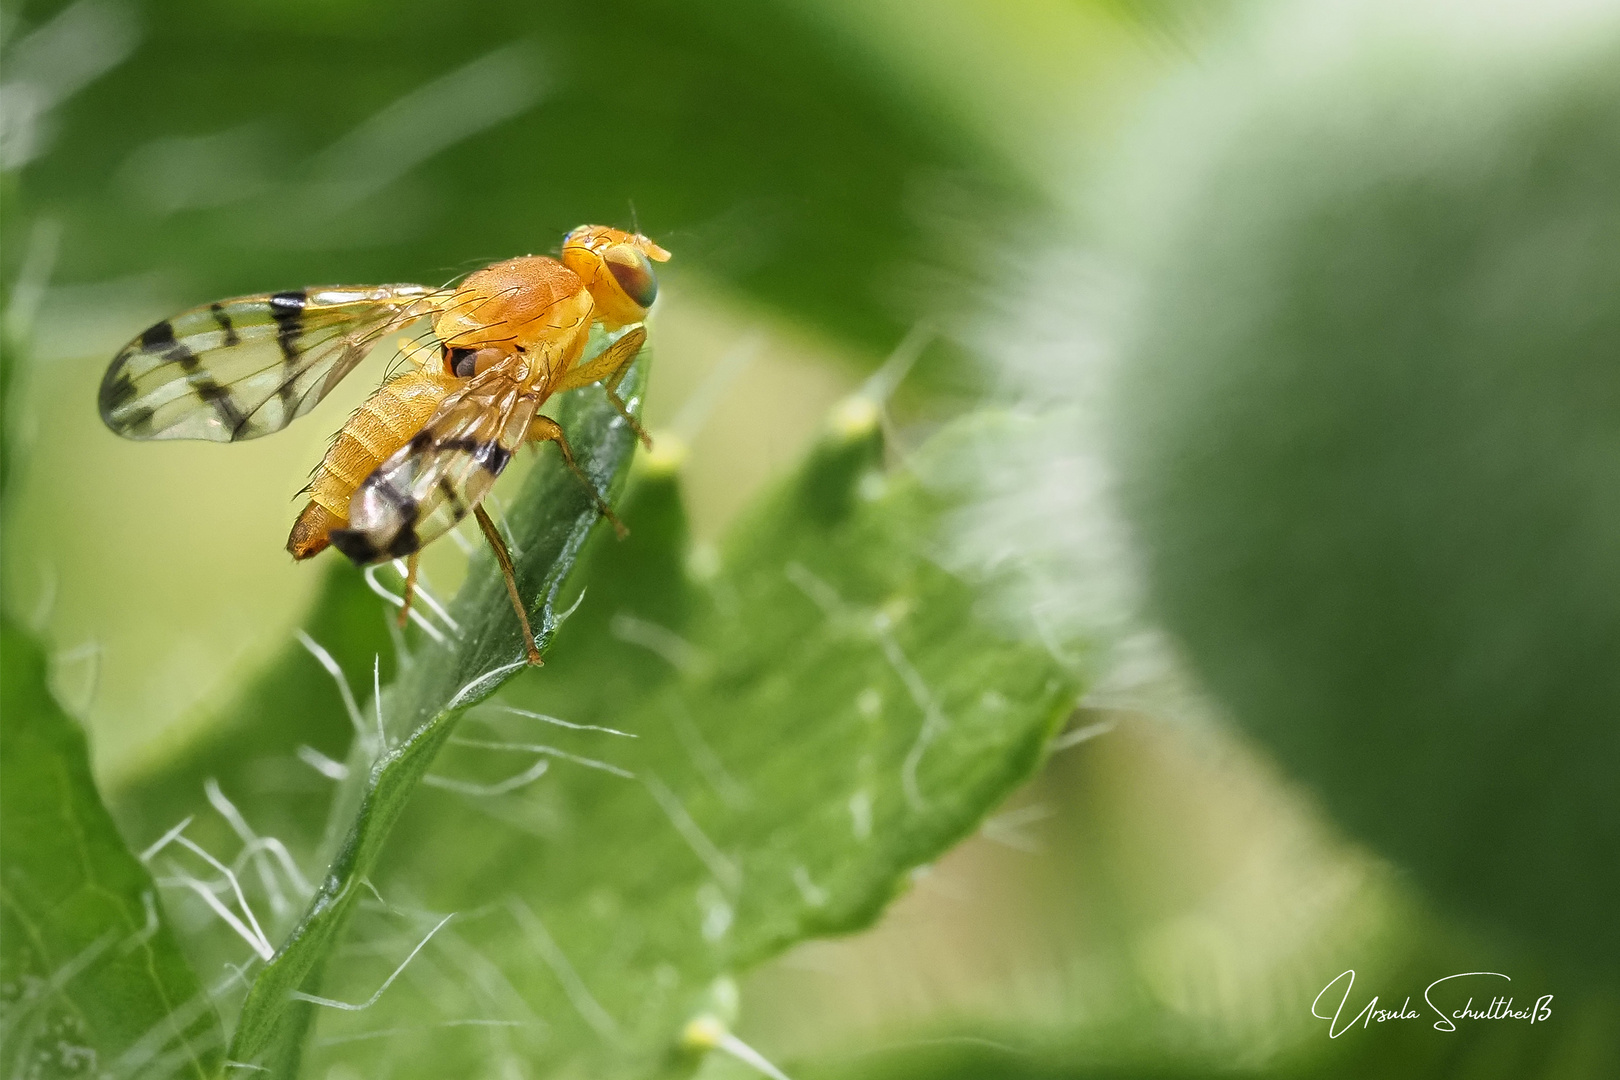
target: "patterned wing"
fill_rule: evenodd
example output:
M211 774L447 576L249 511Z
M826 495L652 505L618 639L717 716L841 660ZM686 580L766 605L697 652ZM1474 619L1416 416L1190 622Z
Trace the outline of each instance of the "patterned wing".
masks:
M540 394L514 379L515 361L494 366L445 400L423 429L368 476L351 499L348 528L332 531L330 542L359 565L410 555L454 526L480 502L527 435L541 401Z
M100 416L113 432L131 439L199 439L222 442L250 439L277 431L315 406L370 350L380 338L433 309L436 292L418 284L371 287L325 288L244 297L196 308L152 326L118 353L102 381L99 397Z

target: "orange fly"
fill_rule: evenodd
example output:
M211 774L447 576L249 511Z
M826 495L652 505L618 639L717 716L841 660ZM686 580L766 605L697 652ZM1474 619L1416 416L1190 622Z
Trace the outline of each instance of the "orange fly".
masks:
M537 411L552 394L602 381L609 401L647 446L651 443L616 391L647 337L643 321L658 292L652 261L667 261L669 253L642 234L584 225L566 235L560 259L528 255L492 264L452 287L437 289L412 284L315 288L237 298L198 307L150 327L118 353L104 377L99 394L100 415L111 431L131 439L247 440L275 432L309 411L385 337L420 319L431 320L430 346L408 350L406 370L385 382L345 424L317 469L286 548L299 561L334 545L358 565L408 558L404 619L410 610L420 549L471 513L496 553L534 665L542 662L503 540L480 502L522 443L556 441L566 463L586 482L561 427ZM584 355L593 326L605 331L610 342L589 359ZM592 485L599 510L623 529Z

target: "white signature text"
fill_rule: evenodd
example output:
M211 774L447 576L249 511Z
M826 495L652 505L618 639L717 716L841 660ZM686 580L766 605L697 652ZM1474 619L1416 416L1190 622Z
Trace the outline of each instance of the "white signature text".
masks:
M1352 1008L1351 998L1356 976L1354 969L1349 969L1334 978L1318 994L1312 1005L1312 1016L1329 1022L1328 1035L1335 1039L1359 1024L1364 1030L1374 1023L1416 1020L1432 1015L1434 1029L1443 1032L1456 1032L1460 1021L1526 1021L1532 1024L1550 1019L1553 994L1542 995L1531 1005L1516 1005L1514 997L1490 992L1489 1004L1476 1005L1476 996L1469 991L1486 986L1480 982L1452 983L1456 980L1498 979L1511 983L1509 975L1493 972L1467 972L1445 976L1429 984L1421 995L1428 1012L1414 1010L1409 994L1397 1008L1382 1004L1376 994L1358 1011L1347 1017ZM1331 1002L1336 987L1341 988L1336 1008ZM1458 997L1466 997L1466 1001L1458 1007ZM1327 1007L1334 1007L1331 1013L1323 1011Z

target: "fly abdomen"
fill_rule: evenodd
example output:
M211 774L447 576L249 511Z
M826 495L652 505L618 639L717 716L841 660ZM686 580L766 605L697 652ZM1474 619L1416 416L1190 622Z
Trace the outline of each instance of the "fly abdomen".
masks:
M464 383L448 374L432 371L411 371L381 386L347 421L316 470L309 488L309 502L295 523L286 548L299 561L313 556L328 546L332 529L346 526L351 497L370 474L423 427L446 396Z

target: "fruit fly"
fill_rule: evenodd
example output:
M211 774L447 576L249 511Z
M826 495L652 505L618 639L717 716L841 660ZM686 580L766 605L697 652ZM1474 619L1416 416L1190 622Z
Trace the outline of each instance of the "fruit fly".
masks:
M408 558L402 624L410 609L420 549L472 513L494 551L524 633L529 662L542 663L505 544L480 502L522 443L556 442L566 463L589 487L601 513L623 528L576 462L562 428L537 411L552 394L601 381L610 402L647 447L651 442L616 390L646 338L643 321L658 292L652 261L667 261L669 253L645 236L602 226L580 226L565 236L560 259L527 255L492 264L445 289L410 284L313 288L237 298L204 305L153 325L117 353L100 386L99 413L110 430L130 439L248 440L278 431L313 408L385 337L420 319L432 321L428 345L407 350L405 370L384 382L342 427L306 489L309 497L288 538L287 551L301 561L333 545L358 565ZM593 326L606 331L611 342L588 359L585 353Z

